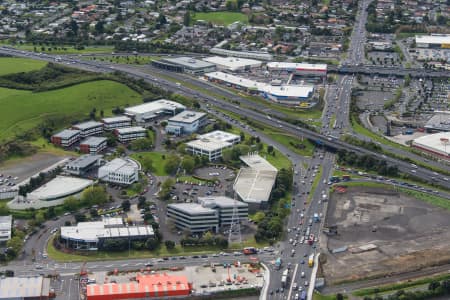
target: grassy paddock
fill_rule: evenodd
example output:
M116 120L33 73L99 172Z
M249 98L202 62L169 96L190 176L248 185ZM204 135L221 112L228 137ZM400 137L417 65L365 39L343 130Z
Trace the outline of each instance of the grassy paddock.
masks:
M164 154L165 158L169 157L169 153L153 152L140 152L138 153L134 153L130 156L140 162L145 158L148 157L152 160L153 164L153 169L154 169L152 173L157 176L166 176L168 175L164 168L166 160L162 158Z
M127 104L136 104L141 102L141 95L122 84L112 81L102 80L93 82L84 83L61 89L44 92L36 93L11 89L0 88L0 104L2 108L0 111L0 140L4 140L10 138L34 128L48 117L57 116L66 116L73 120L87 118L90 111L95 107L98 112L103 109L105 116L111 115L111 109L117 106L123 106Z
M44 67L48 62L30 59L22 58L18 58L0 57L0 76L8 74L23 72L27 72L40 69Z
M192 20L193 24L197 21L201 20L215 24L220 25L228 25L237 21L247 24L248 22L248 16L242 13L236 12L205 12L207 13L199 12L194 12L196 13L191 12Z

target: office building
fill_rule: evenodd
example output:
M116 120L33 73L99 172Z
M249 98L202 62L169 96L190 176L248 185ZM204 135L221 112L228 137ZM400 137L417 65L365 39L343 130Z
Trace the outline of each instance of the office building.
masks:
M214 131L200 136L195 140L186 143L186 152L187 152L193 155L203 155L207 156L210 161L214 161L221 158L223 149L228 148L240 142L240 136L233 134L221 131Z
M160 99L155 101L149 102L139 105L131 107L125 108L125 115L126 115L134 119L137 124L141 126L149 125L149 121L150 122L156 119L160 116L169 115L173 116L182 111L186 108L185 106L176 102L164 99Z
M11 239L12 225L12 216L10 215L8 216L0 216L0 244L4 244L5 243L9 240Z
M219 130L214 130L216 131L209 132L205 134L201 135L198 136L198 139L204 139L215 140L217 141L230 143L233 145L240 143L241 139L240 135L238 135L223 131Z
M169 119L168 118L168 123L165 128L166 132L177 135L188 134L194 133L206 124L207 120L207 114L202 112L198 112L185 110L184 111Z
M66 248L70 248L78 250L97 250L102 247L105 240L118 239L145 240L154 236L154 232L152 226L128 226L124 223L122 218L103 218L103 221L89 222L80 222L75 226L65 226L61 227L61 239Z
M81 137L80 130L74 130L66 129L56 134L51 137L51 141L55 146L68 147L79 141Z
M248 218L248 204L225 196L207 196L205 197L198 197L198 202L204 207L215 209L218 213L219 222L219 226L222 227L230 226L232 222L232 218L234 206L236 205L238 214L236 215L240 221L246 221Z
M114 132L119 142L123 143L137 139L142 138L146 138L147 136L147 131L145 128L138 126L134 126L136 127L128 127L115 129Z
M200 233L208 231L211 231L215 233L218 232L219 224L218 211L214 209L206 207L196 203L177 203L173 204L167 204L167 217L172 220L177 228L181 230L186 230L192 233Z
M138 181L139 169L138 164L130 159L115 158L111 161L100 167L98 171L98 179L102 181L119 184L128 185Z
M83 176L100 165L100 161L102 157L101 155L83 155L73 160L68 162L64 167L64 171L71 174L79 176Z
M112 117L104 118L101 120L104 125L104 130L109 131L111 131L118 128L129 127L131 126L132 122L131 118L130 118L126 116L115 116L117 117Z
M80 142L80 152L82 153L89 154L93 155L101 153L102 151L106 149L107 145L107 138L103 137L96 137L92 136L87 138Z
M99 135L103 133L103 123L94 121L87 121L89 122L85 122L77 124L72 126L72 129L79 130L80 130L80 134L82 138L83 138L94 135Z
M157 60L152 61L152 65L156 67L171 71L178 72L182 72L193 75L197 75L205 73L214 71L216 67L215 64L193 58L189 57L177 57L173 58L166 58L156 61Z

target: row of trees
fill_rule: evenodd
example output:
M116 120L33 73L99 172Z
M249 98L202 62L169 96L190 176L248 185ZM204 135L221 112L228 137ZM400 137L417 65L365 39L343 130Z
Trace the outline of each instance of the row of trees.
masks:
M210 233L211 232L206 232L202 237L198 238L192 238L188 237L183 239L179 242L182 247L197 246L216 246L222 249L226 249L228 246L228 241L226 238L219 236L215 236Z
M393 294L386 297L379 295L372 297L367 296L362 299L367 300L421 300L432 299L443 296L450 295L450 280L448 279L441 282L435 281L430 282L427 290L423 290L411 291L400 290Z
M379 175L386 176L395 177L399 176L399 171L397 166L388 166L385 160L379 160L370 155L365 154L363 155L358 155L354 152L349 151L342 149L337 151L338 161L337 159L338 164L339 164L361 168L367 171L376 171Z
M39 175L35 177L30 177L29 181L27 184L19 186L19 192L18 190L19 195L24 197L30 192L34 190L45 183L56 177L56 175L60 173L62 168L58 167L57 168L46 173L43 172L39 173Z
M83 206L87 206L100 205L107 203L110 199L104 187L99 185L87 188L85 191L84 190L79 200L72 196L65 199L63 206L66 210L70 211L74 211L78 208Z

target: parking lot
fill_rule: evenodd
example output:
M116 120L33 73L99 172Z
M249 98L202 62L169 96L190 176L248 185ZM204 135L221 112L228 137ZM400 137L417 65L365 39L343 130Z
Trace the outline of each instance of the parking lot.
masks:
M399 66L401 65L401 61L398 53L394 52L376 51L369 51L367 55L368 60L373 64L377 65L381 65L390 67L395 66Z

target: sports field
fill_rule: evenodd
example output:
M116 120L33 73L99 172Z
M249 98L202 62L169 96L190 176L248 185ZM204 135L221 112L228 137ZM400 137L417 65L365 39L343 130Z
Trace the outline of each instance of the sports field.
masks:
M117 106L123 106L126 104L135 104L141 102L141 96L136 92L124 85L113 81L102 80L98 81L80 84L74 86L56 90L38 93L33 93L28 91L0 88L0 141L14 137L15 134L19 134L35 127L49 116L67 116L69 121L88 117L90 111L95 107L98 115L101 109L104 111L105 116L112 114L111 109Z
M24 58L18 58L0 57L0 76L13 73L26 72L40 69L45 66L47 62L30 59Z
M200 20L213 23L213 24L222 25L228 25L233 23L234 22L239 21L246 24L248 23L248 16L244 14L237 12L209 12L207 13L199 12L194 13L196 14L192 13L192 21L194 22Z

